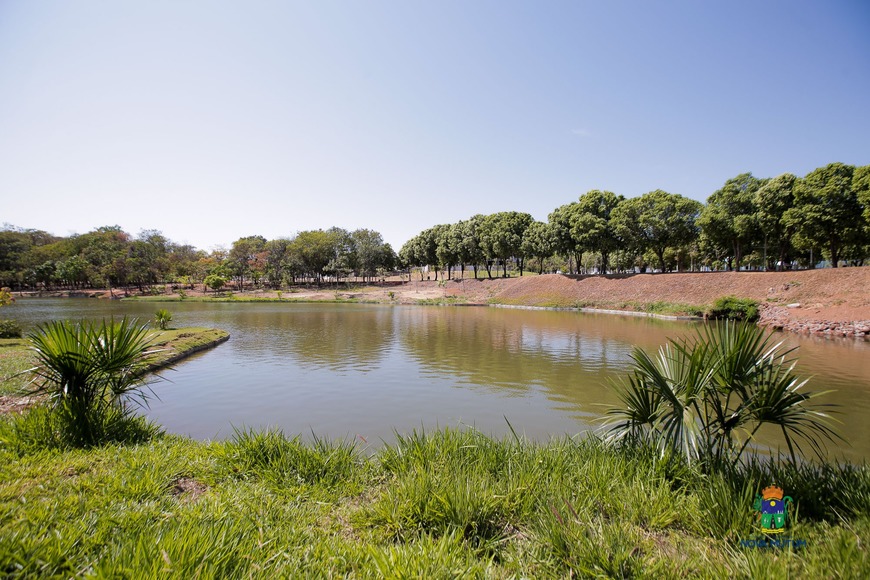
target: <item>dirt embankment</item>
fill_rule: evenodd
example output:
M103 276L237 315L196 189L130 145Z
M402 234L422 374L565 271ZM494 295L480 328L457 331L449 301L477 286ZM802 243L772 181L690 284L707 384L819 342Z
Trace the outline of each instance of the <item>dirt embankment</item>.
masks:
M669 305L677 311L680 305L704 307L721 297L730 295L757 300L762 305L761 324L790 331L866 338L870 332L870 267L790 272L733 272L574 277L550 275L504 280L496 285L485 286L466 292L468 299L481 299L481 290L485 290L489 302L529 306L586 307L626 310L643 310L654 304ZM468 290L469 281L464 284Z

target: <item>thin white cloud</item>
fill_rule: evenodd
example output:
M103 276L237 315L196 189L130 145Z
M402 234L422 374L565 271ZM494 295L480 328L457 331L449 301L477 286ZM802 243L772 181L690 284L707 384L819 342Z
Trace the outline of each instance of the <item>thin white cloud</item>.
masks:
M580 128L578 129L573 129L572 128L571 133L578 136L585 137L591 136L591 132L586 129Z

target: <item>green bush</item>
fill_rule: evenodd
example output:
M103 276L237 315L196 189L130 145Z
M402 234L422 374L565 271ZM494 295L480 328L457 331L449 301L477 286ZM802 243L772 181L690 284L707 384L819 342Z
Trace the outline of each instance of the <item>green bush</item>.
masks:
M20 338L22 335L22 330L19 324L13 320L2 319L0 322L0 338Z
M824 443L838 440L823 410L831 404L815 404L814 398L821 394L801 391L807 381L794 374L794 359L787 358L794 349L786 350L772 343L771 337L756 325L726 321L703 326L693 339L671 340L653 356L636 347L632 354L633 370L630 376L614 382L621 405L608 411L611 439L646 442L683 456L691 463L695 460L714 464L737 463L763 425L770 425L781 431L793 462L802 451L800 442L807 443L821 458Z
M155 313L155 322L160 330L167 330L169 324L172 320L172 316L171 312L166 309L158 309Z
M726 296L717 299L706 313L708 318L746 321L753 322L759 318L758 302L749 298L743 299L732 296Z

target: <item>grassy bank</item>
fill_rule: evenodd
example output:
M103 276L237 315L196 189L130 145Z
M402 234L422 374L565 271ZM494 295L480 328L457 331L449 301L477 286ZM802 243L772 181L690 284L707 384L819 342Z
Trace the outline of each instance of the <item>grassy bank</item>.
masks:
M149 358L148 370L155 370L203 349L219 344L229 339L229 334L223 330L193 327L161 331L156 330L152 350L159 350ZM34 366L34 358L25 340L21 339L0 339L0 395L18 394L26 385L28 378L20 373Z
M144 445L18 455L8 443L11 416L0 420L0 572L9 576L42 577L78 575L156 577L321 577L347 575L362 577L499 577L633 576L646 577L867 577L870 572L870 471L865 467L746 468L730 476L706 475L680 463L666 462L646 450L610 447L594 439L558 439L542 445L519 440L495 441L473 431L448 430L405 437L372 455L344 442L302 442L274 433L238 433L232 441L203 443L163 435ZM754 494L775 481L796 501L795 519L784 537L805 543L799 548L755 548L740 541L760 539L752 509Z
M151 302L186 302L209 303L313 303L381 303L381 300L367 300L355 298L305 298L283 297L279 298L274 297L241 296L235 295L217 295L213 296L199 296L182 298L178 296L152 296L130 297L122 299L122 301Z

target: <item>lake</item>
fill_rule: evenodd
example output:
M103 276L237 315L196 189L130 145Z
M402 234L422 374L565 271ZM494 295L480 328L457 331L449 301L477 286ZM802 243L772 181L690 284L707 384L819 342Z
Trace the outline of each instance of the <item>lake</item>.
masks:
M152 386L155 396L145 413L172 432L202 439L231 437L234 428L277 427L294 434L358 438L374 446L393 439L395 433L465 424L499 437L509 433L508 420L516 431L535 440L597 428L596 418L617 400L607 381L627 374L635 345L652 352L671 338L689 335L697 323L569 312L470 307L268 303L154 303L77 299L21 299L12 307L4 308L3 316L19 320L27 329L50 319L95 319L128 316L148 319L162 306L174 314L172 326L212 326L231 332L231 341L179 363ZM821 401L839 404L838 430L851 445L836 446L831 455L855 461L870 458L870 343L779 334L787 346L798 346L800 374L813 377L805 388L813 391L834 390Z

